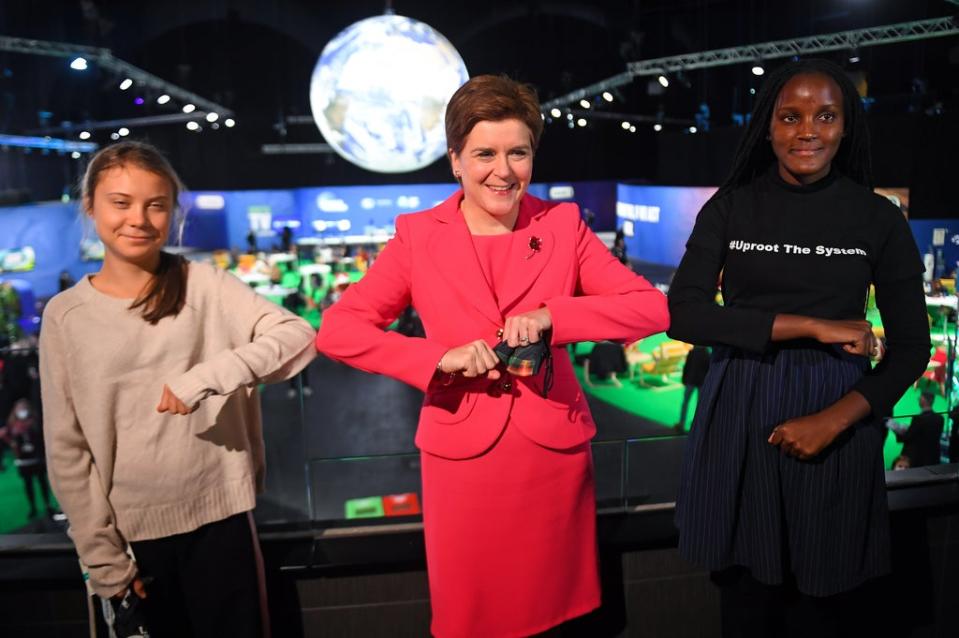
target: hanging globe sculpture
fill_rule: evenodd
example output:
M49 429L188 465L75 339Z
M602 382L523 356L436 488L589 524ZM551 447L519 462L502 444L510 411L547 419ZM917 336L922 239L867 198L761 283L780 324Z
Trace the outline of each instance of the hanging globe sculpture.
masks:
M388 14L363 20L348 27L326 45L313 71L310 88L310 99L313 116L324 138L340 156L362 168L385 173L409 172L425 167L444 155L446 151L444 118L446 105L450 97L469 77L463 60L448 40L427 24L402 16Z

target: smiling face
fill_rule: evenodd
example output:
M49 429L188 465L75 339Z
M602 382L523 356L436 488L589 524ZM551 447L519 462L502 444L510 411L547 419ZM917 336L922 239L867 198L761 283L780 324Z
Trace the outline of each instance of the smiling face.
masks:
M532 173L533 158L532 135L530 129L517 118L498 121L480 121L470 131L459 153L449 150L453 173L459 177L464 191L462 207L468 223L475 222L482 224L495 221L511 229L518 214L520 202L528 188Z
M150 268L159 258L160 249L166 244L173 217L173 188L169 180L163 176L129 163L103 170L98 177L94 191L85 204L87 213L93 219L97 234L105 246L105 260L117 260Z
M796 75L785 84L779 93L770 123L769 132L772 149L778 161L780 176L787 182L795 185L812 183L828 175L832 161L839 149L844 132L843 99L841 89L829 76L817 73Z

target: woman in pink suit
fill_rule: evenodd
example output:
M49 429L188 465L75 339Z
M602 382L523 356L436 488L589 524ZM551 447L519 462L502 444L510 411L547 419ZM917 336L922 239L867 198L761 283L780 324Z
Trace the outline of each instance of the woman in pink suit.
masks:
M367 275L326 312L316 342L320 352L357 368L397 378L426 392L415 441L421 452L425 536L433 616L432 633L443 638L529 636L595 609L600 603L596 548L593 470L589 443L596 429L564 345L579 341L609 339L630 342L669 327L665 297L617 261L582 221L576 205L551 203L528 195L534 152L544 125L534 91L505 77L481 76L469 80L452 97L445 116L450 163L462 189L433 209L396 218L396 233ZM505 368L492 349L501 339L513 348L543 342L552 358L533 376L528 369ZM412 338L383 330L411 303L423 320L427 338Z

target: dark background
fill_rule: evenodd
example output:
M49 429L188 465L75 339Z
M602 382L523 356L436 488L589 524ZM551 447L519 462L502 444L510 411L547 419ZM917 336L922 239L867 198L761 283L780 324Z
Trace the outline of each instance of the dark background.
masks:
M113 54L171 82L236 111L237 128L191 134L181 123L133 130L131 138L151 140L165 150L189 187L196 189L252 189L318 185L447 181L450 172L444 159L413 173L390 175L367 172L332 154L272 156L259 152L263 143L323 142L314 124L285 124L287 116L310 115L308 91L311 72L324 45L349 24L384 12L383 1L324 2L287 0L55 1L7 1L0 5L0 34L109 48ZM394 11L432 25L457 47L471 75L503 72L534 85L544 101L624 71L628 61L952 15L959 6L944 0L814 0L807 2L645 0L585 2L506 2L462 3L397 0ZM690 135L675 124L656 134L647 123L632 134L621 129L619 119L591 119L587 127L569 129L563 121L548 124L536 162L537 181L612 179L683 185L714 185L723 179L742 129L732 125L733 114L748 112L752 105L750 90L761 82L742 64L688 72L661 95L649 94L645 77L617 90L615 103L600 105L600 110L691 121L702 102L711 108L710 131ZM959 190L953 185L959 129L959 36L861 48L859 64L849 64L849 52L824 53L867 80L877 183L911 188L911 216L940 218L959 215ZM0 52L0 133L28 134L54 124L180 112L176 101L158 107L148 94L145 106L133 107L131 93L116 89L120 79L94 65L83 74L68 69L68 59ZM84 160L12 149L0 152L0 204L56 198L74 185ZM92 141L107 144L109 131L98 131Z

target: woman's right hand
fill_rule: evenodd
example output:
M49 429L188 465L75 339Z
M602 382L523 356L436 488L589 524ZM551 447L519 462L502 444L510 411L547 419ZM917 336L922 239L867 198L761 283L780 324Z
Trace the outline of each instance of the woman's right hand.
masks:
M489 379L500 379L500 373L496 368L500 361L485 340L480 339L447 351L439 362L438 368L442 373L449 374L459 373L466 377L471 378L485 375Z
M864 320L835 320L815 319L813 325L812 336L821 343L830 344L840 344L847 353L864 356L871 356L876 348L879 340L872 331L871 323Z

